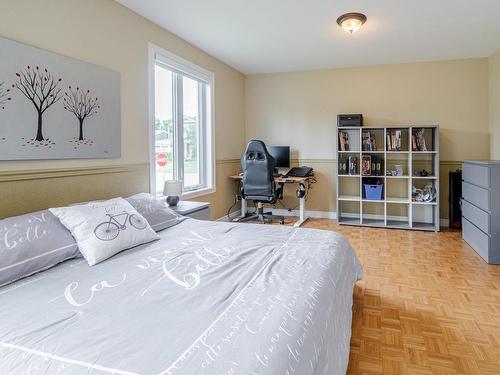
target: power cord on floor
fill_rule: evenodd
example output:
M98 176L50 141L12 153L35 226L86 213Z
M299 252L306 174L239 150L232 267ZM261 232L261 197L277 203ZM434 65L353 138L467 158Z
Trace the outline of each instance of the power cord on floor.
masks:
M241 199L241 198L237 196L236 195L233 203L228 210L226 214L226 216L230 222L231 221L235 218L231 216L231 212L232 210L238 203ZM253 202L254 209L253 211L249 211L247 206L247 214L252 215L250 214L255 214L257 211L257 206L256 202Z
M233 203L230 207L227 212L227 215L226 215L229 221L232 221L233 219L230 214L231 214L232 209L237 205L238 201L238 196L235 196L234 202Z
M298 207L299 207L298 205L294 207L291 208L285 205L282 201L283 200L279 200L277 203L279 204L284 208L290 212L291 212L297 208Z
M307 201L309 193L309 190L312 189L312 185L316 183L317 179L313 176L309 176L305 181L306 185L307 184L306 188L306 192L304 198L305 201ZM277 203L290 212L294 211L295 210L300 206L299 204L292 207L291 208L285 205L282 201L283 200L279 200Z

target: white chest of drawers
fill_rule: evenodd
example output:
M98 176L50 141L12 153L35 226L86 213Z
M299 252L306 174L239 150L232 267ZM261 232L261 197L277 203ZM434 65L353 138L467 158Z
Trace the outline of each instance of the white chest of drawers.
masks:
M463 239L487 262L493 264L500 264L500 161L464 161L462 167L463 171L462 192L462 221Z

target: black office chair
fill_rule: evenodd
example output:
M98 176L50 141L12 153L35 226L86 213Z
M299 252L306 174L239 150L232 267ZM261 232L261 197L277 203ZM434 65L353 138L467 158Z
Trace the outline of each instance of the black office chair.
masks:
M274 215L270 212L264 212L263 203L274 204L282 194L282 188L276 186L273 175L276 164L275 160L269 153L264 143L259 140L251 140L248 144L245 152L242 157L241 163L243 172L242 187L242 195L243 199L250 199L257 203L257 212L244 217L239 220L240 222L258 219L263 223L268 219L275 219L280 221L280 224L284 224L284 216Z

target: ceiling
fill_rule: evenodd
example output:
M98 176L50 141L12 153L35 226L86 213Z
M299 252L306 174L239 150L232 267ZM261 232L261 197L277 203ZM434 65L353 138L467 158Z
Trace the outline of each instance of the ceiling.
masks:
M246 74L307 70L368 65L453 59L490 56L500 45L500 0L116 0L120 3L233 67ZM368 21L357 33L350 35L337 26L336 20L342 13L357 11L367 15Z

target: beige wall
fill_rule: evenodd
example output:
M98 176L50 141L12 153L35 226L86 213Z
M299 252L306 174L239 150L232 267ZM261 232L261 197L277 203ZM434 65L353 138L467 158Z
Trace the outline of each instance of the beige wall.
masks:
M293 157L301 164L309 164L318 170L318 182L311 194L308 204L310 210L335 211L335 184L336 162L335 140L336 114L341 113L364 113L366 125L440 124L441 156L441 217L447 217L447 171L458 168L462 159L484 159L489 157L488 59L468 59L464 60L395 65L247 76L245 87L246 139L259 138L270 144L291 145ZM287 205L294 204L292 196Z
M500 49L489 58L490 92L489 102L490 114L491 149L491 158L496 160L500 159Z
M245 76L200 50L111 0L12 0L0 2L0 36L15 40L113 69L122 74L122 158L116 159L0 162L0 217L78 200L101 198L144 190L148 188L147 42L154 43L215 73L217 193L195 199L211 201L214 218L221 217L232 202L237 188L226 177L239 170L239 159L246 139L260 138L271 144L288 144L292 146L294 163L313 165L319 178L309 199L308 208L314 210L335 211L335 126L337 113L363 112L368 125L403 124L440 124L441 130L442 217L446 217L446 172L459 166L459 161L468 158L489 158L490 130L493 144L499 145L500 51L489 59L479 59L263 75ZM492 146L491 155L498 158L498 151ZM291 206L296 202L291 197L285 203ZM488 89L488 74L492 77Z
M96 199L105 199L120 196L128 196L140 191L147 191L149 186L148 164L124 164L98 167L79 167L30 170L0 171L0 219L7 217L51 207ZM217 161L217 192L197 199L211 202L212 218L219 218L224 216L232 203L237 190L237 185L228 181L228 176L239 172L239 161L234 159Z
M200 50L111 0L6 0L0 2L0 36L4 37L112 69L121 73L122 85L121 99L122 109L122 157L118 159L0 162L0 171L50 170L55 169L60 170L86 168L90 166L105 166L142 165L143 173L130 175L128 191L148 188L148 119L147 96L148 42L154 43L215 73L215 106L216 158L220 161L238 158L244 145L244 75ZM233 195L229 195L226 187L217 186L217 193L197 199L213 201L217 206L212 207L214 217L220 216L232 201ZM108 196L110 191L85 185L81 188L90 199ZM41 184L42 189L59 184L75 185L76 180L70 179L53 180L49 185ZM15 198L24 199L39 192L35 190L23 189ZM0 204L0 217L5 216L8 204L3 195ZM0 182L0 192L9 190L13 182ZM73 199L62 189L61 203ZM109 187L117 194L121 194L124 189ZM110 174L99 178L109 181L114 176ZM43 201L37 208L48 205ZM217 182L221 183L219 170ZM45 195L47 191L40 192Z

